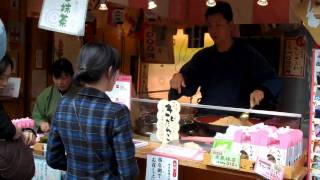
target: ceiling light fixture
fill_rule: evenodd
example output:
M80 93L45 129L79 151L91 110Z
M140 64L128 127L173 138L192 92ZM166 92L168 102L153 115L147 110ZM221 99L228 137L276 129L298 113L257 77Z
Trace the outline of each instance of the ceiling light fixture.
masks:
M208 7L212 7L216 6L216 1L214 0L207 0L206 4Z
M157 7L157 5L154 0L149 0L148 7L149 10L153 9Z
M108 8L106 4L106 1L104 0L100 0L100 3L99 10L104 11L108 10Z
M266 0L258 0L257 3L258 5L263 6L267 6L268 5L268 1Z

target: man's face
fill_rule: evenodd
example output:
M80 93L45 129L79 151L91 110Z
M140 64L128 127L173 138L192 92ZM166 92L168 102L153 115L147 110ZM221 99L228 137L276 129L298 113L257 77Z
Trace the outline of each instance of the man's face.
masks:
M72 81L72 77L69 75L64 74L66 73L62 73L61 77L57 78L56 79L53 75L53 81L55 86L61 91L67 91L71 85Z
M226 40L226 38L230 38L231 37L232 27L232 22L229 22L219 13L209 16L208 15L207 21L208 31L211 37L216 44L218 44Z
M8 79L10 78L12 69L11 68L10 64L9 66L7 66L4 72L0 77L0 89L1 89L5 88L8 84Z

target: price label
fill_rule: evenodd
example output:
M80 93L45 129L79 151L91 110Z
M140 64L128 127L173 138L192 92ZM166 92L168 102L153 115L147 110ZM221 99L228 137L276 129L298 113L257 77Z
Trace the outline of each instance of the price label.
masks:
M216 139L214 142L211 152L211 163L216 166L218 166L235 169L240 169L240 156L239 152L235 151L236 150L240 148L238 147L237 149L237 144L233 143L233 141L229 140L220 139Z
M284 171L283 167L267 160L262 159L258 158L255 164L255 166L254 171L258 174L268 179L273 180L281 180L283 179L283 175Z
M146 179L151 180L178 180L178 160L176 159L159 156L153 155L147 155L147 164Z

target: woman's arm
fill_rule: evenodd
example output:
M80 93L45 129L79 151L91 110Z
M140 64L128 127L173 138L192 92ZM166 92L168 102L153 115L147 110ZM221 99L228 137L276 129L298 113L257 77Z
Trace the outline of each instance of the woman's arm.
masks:
M113 144L117 162L118 166L118 170L120 175L122 179L134 179L134 178L138 173L138 168L137 163L135 157L135 147L132 140L133 137L131 129L130 120L130 114L128 109L123 104L122 109L118 111L116 115L116 119L114 120L112 136L113 136Z

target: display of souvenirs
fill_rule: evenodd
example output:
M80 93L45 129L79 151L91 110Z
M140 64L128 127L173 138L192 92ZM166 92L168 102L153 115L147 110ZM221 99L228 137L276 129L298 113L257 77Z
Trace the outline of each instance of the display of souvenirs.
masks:
M320 179L319 173L315 172L320 170L320 62L320 50L318 49L314 49L313 52L312 81L311 85L310 112L310 126L309 132L310 136L309 142L310 146L308 154L309 154L308 165L310 169L311 175L312 179Z
M231 140L234 145L233 146L239 148L240 159L247 159L251 161L256 161L258 158L268 160L278 165L285 166L291 165L302 155L303 151L303 134L301 130L297 129L292 129L288 127L284 128L278 128L261 123L250 127L244 126L229 126L225 134L219 134L219 133L215 136L215 140L220 139ZM213 151L215 146L213 145Z

